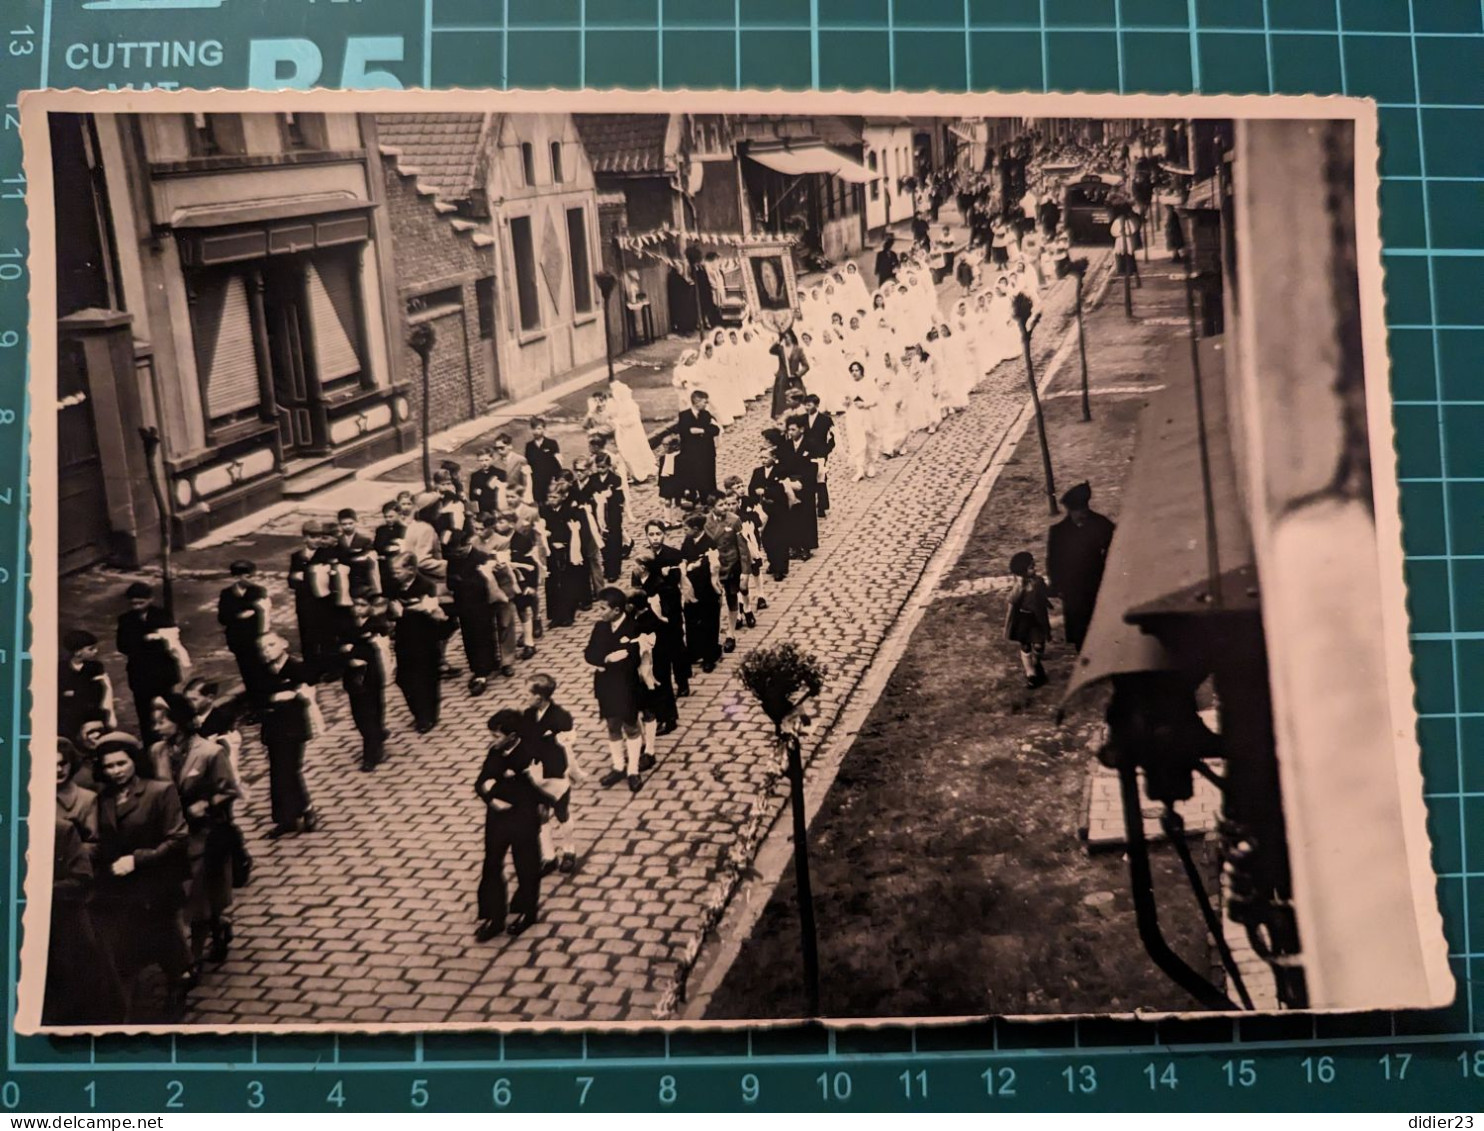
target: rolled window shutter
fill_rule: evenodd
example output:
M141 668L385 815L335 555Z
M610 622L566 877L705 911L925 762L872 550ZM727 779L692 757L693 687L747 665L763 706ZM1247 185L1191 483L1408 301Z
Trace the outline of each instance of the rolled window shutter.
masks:
M345 264L336 259L310 264L308 275L309 300L314 330L315 359L320 380L326 382L359 373L362 367L355 345L354 290L351 275Z
M215 420L259 406L261 395L249 307L244 280L239 274L228 277L220 291L220 314L214 327L210 326L212 310L205 311L198 325L198 332L214 337L205 351L209 356L206 395L209 416ZM203 303L210 304L215 295L203 295Z

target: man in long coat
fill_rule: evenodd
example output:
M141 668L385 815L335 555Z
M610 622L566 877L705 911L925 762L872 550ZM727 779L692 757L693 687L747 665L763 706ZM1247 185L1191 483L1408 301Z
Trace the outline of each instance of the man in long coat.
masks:
M1093 613L1115 527L1114 523L1105 516L1090 509L1091 487L1086 481L1068 490L1061 498L1068 515L1052 527L1048 539L1047 570L1051 593L1062 600L1067 644L1080 651Z

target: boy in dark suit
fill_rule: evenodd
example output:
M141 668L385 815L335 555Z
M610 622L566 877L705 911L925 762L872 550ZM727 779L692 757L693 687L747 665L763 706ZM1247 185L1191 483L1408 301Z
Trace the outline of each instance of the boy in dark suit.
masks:
M338 533L335 548L339 561L348 571L348 587L340 604L348 613L351 597L355 590L365 588L374 592L380 589L380 576L379 561L372 538L359 530L357 514L353 509L346 508L339 511L337 517Z
M820 397L810 393L804 400L805 412L804 440L807 448L815 463L817 484L816 501L817 517L826 518L830 507L830 499L827 479L829 459L836 445L831 414L820 410Z
M541 765L545 743L529 729L519 711L507 708L496 712L487 723L494 739L474 783L476 793L485 806L484 859L477 897L478 926L474 934L477 942L486 942L503 932L517 937L538 920L542 856L539 841L541 795L532 780L532 767ZM513 858L518 886L513 899L508 899L503 866L508 852ZM507 927L507 912L515 912Z
M530 418L529 425L533 436L525 445L525 459L530 469L533 499L538 505L546 502L549 486L553 479L562 469L559 445L556 440L546 436L546 421L539 416Z
M372 542L372 549L376 557L378 577L378 592L385 593L390 589L391 581L390 561L402 548L402 541L406 533L406 526L402 519L398 501L394 499L382 504L382 524L376 528Z
M217 618L224 630L227 646L236 661L248 698L255 701L261 689L262 663L258 645L261 638L269 629L272 620L268 591L256 582L256 564L247 560L236 560L229 565L232 583L219 594Z
M342 679L354 723L364 742L360 770L371 773L384 759L385 743L388 736L385 724L386 689L392 665L391 650L385 623L372 616L371 593L360 589L352 596L352 616L341 641Z
M128 587L125 594L130 609L117 619L116 649L125 656L127 677L144 747L148 749L158 737L153 728L153 700L174 690L181 677L179 666L167 635L176 631L174 619L162 608L152 603L153 591L147 583L135 582Z
M103 665L98 659L98 641L96 636L84 630L71 630L63 636L62 645L67 654L60 664L58 687L59 699L57 734L72 741L76 740L84 722L101 711L109 721L110 730L114 724L112 684Z
M546 796L552 820L542 823L540 837L543 876L559 869L564 874L575 871L576 857L570 806L572 784L583 779L580 768L562 740L563 735L572 732L574 724L571 714L552 700L558 683L550 674L540 672L529 681L530 700L522 715L527 725L543 742L542 780L537 782L538 789ZM556 825L554 837L550 827Z
M326 676L335 662L336 626L333 585L338 557L332 546L333 532L328 537L321 521L310 519L301 526L305 544L291 554L288 571L288 586L293 593L303 661L315 683Z
M709 398L705 392L698 390L691 392L691 407L679 414L675 430L679 440L679 451L676 462L676 477L680 495L690 493L701 500L716 492L716 438L722 430L708 410Z
M274 826L267 835L274 840L301 827L306 833L315 831L319 823L303 775L303 761L306 742L313 736L313 717L318 713L313 701L312 680L307 666L289 656L287 642L276 633L268 633L260 641L260 650L265 670L261 696L257 705L261 722L261 736L269 762L271 811Z
M475 514L495 512L500 509L501 487L505 480L504 470L496 465L494 448L487 446L477 451L478 468L471 473L468 492L469 505Z
M642 787L640 765L643 743L639 721L640 712L639 643L626 632L626 598L621 590L609 586L598 594L598 621L594 625L583 657L594 673L593 688L599 711L608 731L611 769L598 783L605 789L626 779L632 793Z

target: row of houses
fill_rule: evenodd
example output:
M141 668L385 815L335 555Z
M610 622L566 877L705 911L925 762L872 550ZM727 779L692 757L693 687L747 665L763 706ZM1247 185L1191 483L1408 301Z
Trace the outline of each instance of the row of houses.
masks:
M428 376L430 429L438 431L550 386L651 334L694 328L698 310L685 251L728 251L755 240L785 241L835 261L858 253L872 234L910 214L902 181L930 169L981 163L987 125L935 120L690 114L53 114L51 125L57 223L61 560L64 571L106 560L130 565L155 555L165 537L180 545L286 497L305 496L353 473L356 467L416 446L422 413L421 359L407 343L415 326L434 330ZM606 342L600 271L615 278Z

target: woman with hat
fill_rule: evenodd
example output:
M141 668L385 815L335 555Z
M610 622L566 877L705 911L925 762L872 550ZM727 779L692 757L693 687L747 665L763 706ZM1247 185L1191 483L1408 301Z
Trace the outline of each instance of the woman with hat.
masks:
M93 912L105 944L112 953L129 999L140 971L158 965L166 978L167 1010L174 1019L184 1010L185 996L196 983L181 917L187 875L189 832L175 786L168 781L149 780L139 773L137 745L107 740L100 744L97 757L102 788L98 804L98 840L93 860L96 889Z
M226 751L220 744L198 734L195 707L184 695L171 694L156 700L154 729L161 737L149 751L156 779L175 784L188 830L187 861L189 873L184 912L189 929L193 964L199 965L209 937L214 961L224 960L231 941L231 924L227 916L232 904L231 860L228 856L207 851L213 826L232 821L232 805L240 793Z
M78 785L75 778L83 756L71 742L58 739L57 791L50 927L42 1020L47 1025L111 1024L124 1021L123 997L112 959L96 933L91 906L95 883L93 857L97 842L97 792Z

